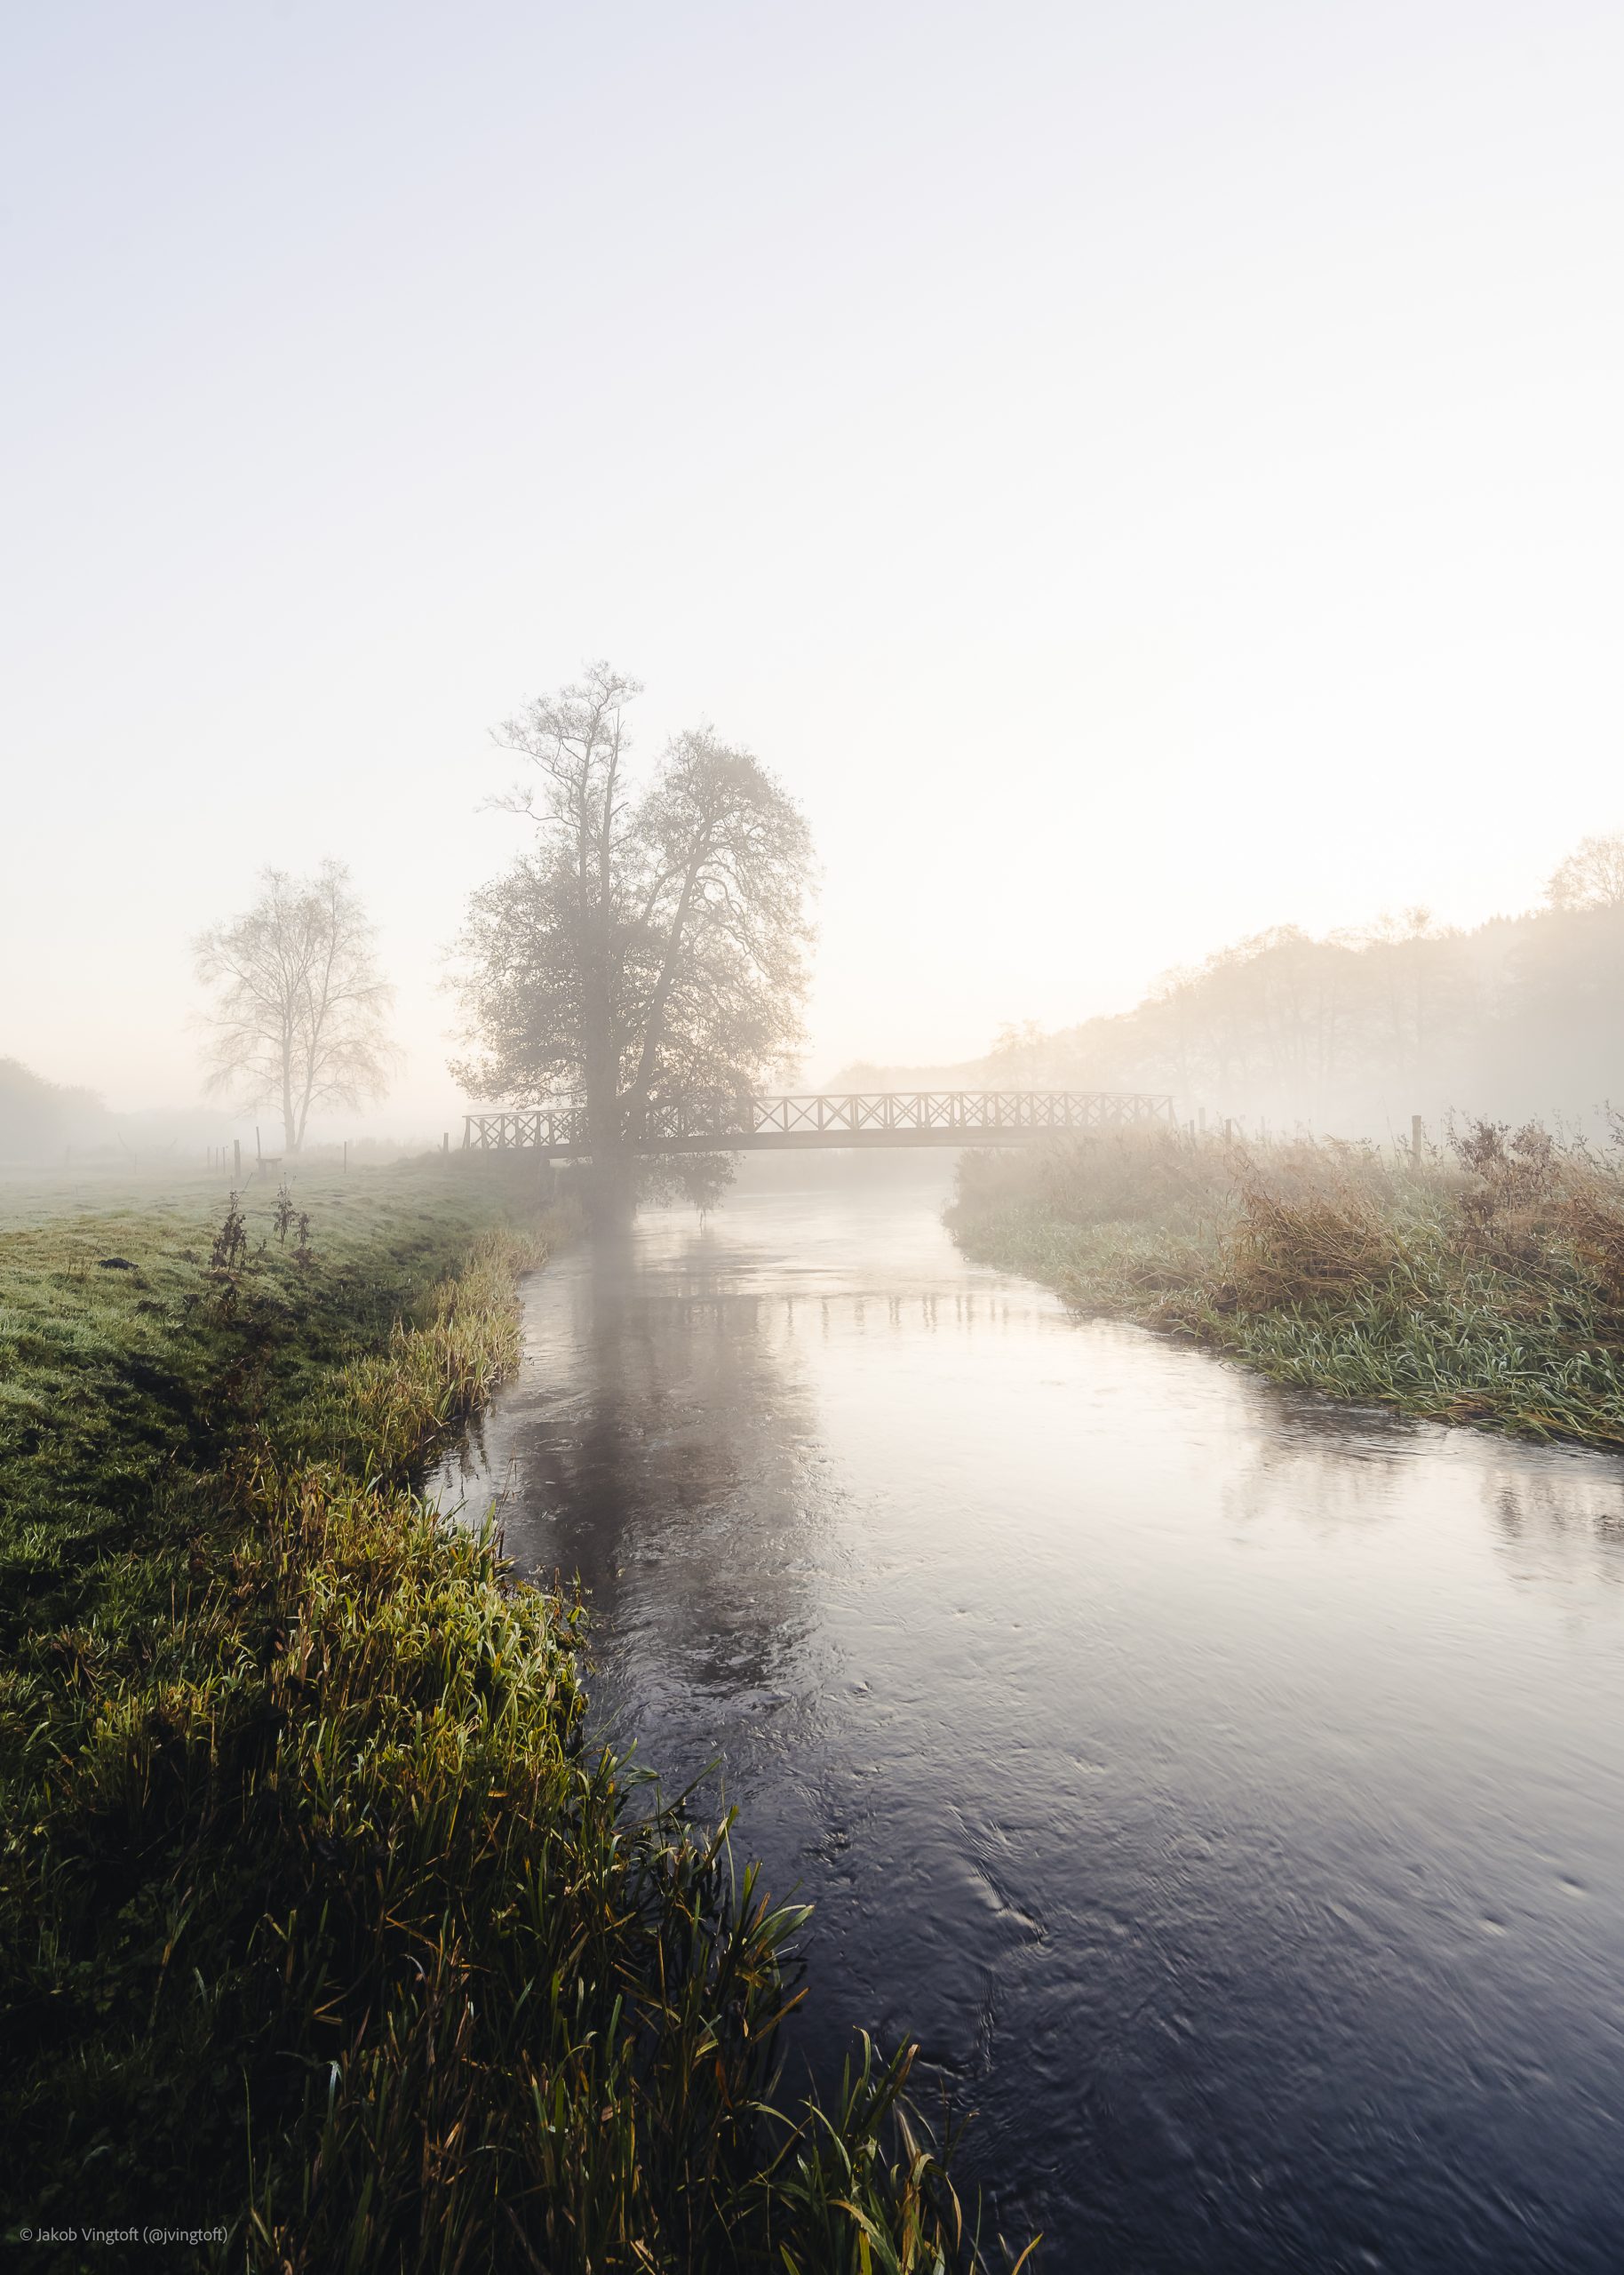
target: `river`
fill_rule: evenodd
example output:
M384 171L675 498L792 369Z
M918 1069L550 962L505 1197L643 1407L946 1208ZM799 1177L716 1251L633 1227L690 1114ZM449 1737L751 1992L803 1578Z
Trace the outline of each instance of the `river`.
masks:
M1123 1324L1074 1321L1044 1289L963 1260L939 1224L946 1167L928 1158L912 1183L808 1171L804 1190L762 1179L709 1219L656 1211L613 1252L569 1251L528 1284L524 1367L437 1491L477 1516L501 1493L509 1551L537 1575L578 1574L592 1593L598 1718L675 1782L713 1761L774 1892L813 1901L806 2052L826 2071L858 2024L921 2044L920 2101L976 2110L959 2171L1009 2235L1047 2231L1039 2267L1135 2275L1362 2270L1617 2275L1624 2264L1624 1464L1328 1406Z

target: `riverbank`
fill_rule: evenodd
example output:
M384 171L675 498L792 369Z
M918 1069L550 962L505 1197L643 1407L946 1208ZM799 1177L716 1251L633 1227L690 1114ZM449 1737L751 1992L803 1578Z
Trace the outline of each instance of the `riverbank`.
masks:
M1255 1150L1153 1130L1106 1133L1024 1155L965 1155L948 1225L967 1255L1047 1282L1079 1311L1120 1316L1199 1340L1280 1381L1437 1419L1603 1446L1624 1446L1624 1161L1529 1127L1519 1132L1477 1123L1417 1161L1406 1151L1306 1141Z
M522 1191L430 1164L301 1184L284 1207L186 1193L0 1235L0 1795L7 1822L0 1894L0 2032L8 2229L207 2232L203 2263L273 2268L920 2268L955 2263L953 2199L896 2107L908 2063L869 2060L825 2117L775 2101L775 2038L794 2000L788 1944L804 1914L769 1901L728 1839L652 1800L644 1777L584 1743L579 1612L555 1594L514 1584L492 1540L435 1521L410 1490L419 1465L517 1361L519 1281L569 1227L530 1212ZM121 2251L68 2243L39 2252L41 2265L116 2267Z

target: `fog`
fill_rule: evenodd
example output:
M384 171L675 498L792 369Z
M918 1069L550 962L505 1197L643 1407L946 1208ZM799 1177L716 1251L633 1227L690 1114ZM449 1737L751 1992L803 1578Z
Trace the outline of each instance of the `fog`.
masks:
M753 8L89 5L10 14L4 106L6 823L0 855L1 1051L124 1113L196 1111L202 1078L191 939L250 902L260 868L346 861L378 933L403 1058L388 1097L312 1130L436 1135L461 1112L442 959L472 892L518 850L490 724L602 654L644 679L639 755L702 719L762 757L805 808L824 874L806 1070L972 1063L1008 1024L1062 1032L1136 1004L1163 973L1272 926L1325 935L1419 903L1456 927L1527 910L1575 841L1624 821L1614 644L1624 496L1616 246L1624 24L1598 6Z
M92 2243L275 2269L1124 2271L1142 2275L1620 2275L1624 2215L1624 12L1615 0L39 0L0 12L0 2231L77 2267Z

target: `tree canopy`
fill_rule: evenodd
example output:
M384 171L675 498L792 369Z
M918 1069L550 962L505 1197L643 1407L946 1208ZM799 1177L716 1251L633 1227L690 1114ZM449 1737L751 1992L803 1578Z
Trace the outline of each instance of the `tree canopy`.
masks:
M353 1106L386 1088L392 1054L385 1028L393 993L376 966L371 928L345 865L328 859L313 876L299 878L271 867L262 872L260 896L248 911L201 934L194 945L197 975L213 993L209 1018L209 1090L230 1095L245 1106L275 1100L281 1107L287 1153L301 1150L311 1109L333 1103Z
M747 1092L791 1060L800 1041L812 863L810 833L794 801L758 758L702 726L673 736L649 779L632 778L625 713L641 689L605 662L554 695L537 699L497 730L497 742L525 761L525 778L497 802L528 825L530 841L513 866L474 896L460 943L462 990L474 1049L453 1068L475 1096L524 1103L566 1097L585 1102L593 1163L603 1184L630 1190L629 1152L658 1105L687 1094Z
M1624 905L1624 834L1600 834L1586 835L1554 872L1547 886L1547 898L1554 907L1565 910Z

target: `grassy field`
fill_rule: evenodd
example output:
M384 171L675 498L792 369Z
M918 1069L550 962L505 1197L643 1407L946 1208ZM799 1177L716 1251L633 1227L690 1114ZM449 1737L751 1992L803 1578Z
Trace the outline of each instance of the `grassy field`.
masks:
M1418 1162L1390 1148L1304 1142L1254 1151L1158 1130L1106 1133L1027 1155L967 1156L949 1223L967 1253L1051 1283L1079 1310L1121 1315L1201 1339L1275 1377L1341 1398L1545 1438L1624 1446L1624 1158L1560 1140L1534 1125L1516 1132L1479 1122Z
M778 2027L794 2002L790 1941L805 1915L768 1900L721 1826L705 1829L584 1737L578 1611L506 1572L492 1541L434 1521L410 1489L417 1465L516 1361L519 1278L565 1228L536 1214L523 1187L434 1161L301 1181L279 1215L268 1190L235 1212L214 1179L144 1185L63 1217L13 1193L0 1245L0 1800L6 1817L0 1886L0 2181L9 2229L217 2231L224 2239L164 2246L159 2263L292 2270L919 2270L981 2263L937 2159L901 2105L908 2063L861 2049L842 2094L824 2109L786 2104L775 2069ZM150 2248L36 2243L41 2267L152 2265Z

